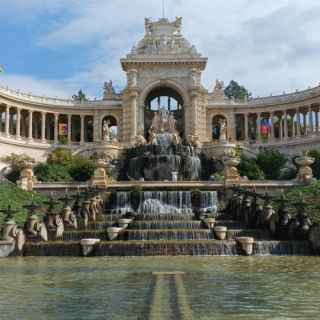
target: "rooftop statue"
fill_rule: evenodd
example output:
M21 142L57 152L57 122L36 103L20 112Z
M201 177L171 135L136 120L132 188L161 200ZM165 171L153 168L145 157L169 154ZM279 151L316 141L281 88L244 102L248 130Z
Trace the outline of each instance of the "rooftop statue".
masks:
M114 88L112 80L111 80L109 81L108 81L104 83L104 87L103 87L104 89L103 100L107 100L108 99L113 98L117 95Z
M132 55L152 55L165 54L163 55L172 54L181 54L186 55L189 57L195 57L199 58L200 56L194 46L193 46L183 37L181 33L182 21L182 17L178 17L173 21L171 22L167 19L163 18L157 21L153 21L149 18L145 18L145 36L131 52Z

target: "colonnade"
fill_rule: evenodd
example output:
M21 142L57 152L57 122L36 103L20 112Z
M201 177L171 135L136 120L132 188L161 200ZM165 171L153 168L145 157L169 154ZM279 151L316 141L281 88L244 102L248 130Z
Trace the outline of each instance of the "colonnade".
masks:
M97 128L94 128L94 117L91 115L79 114L81 115L52 113L43 111L36 111L8 105L0 105L0 132L6 137L12 137L18 140L24 139L25 140L43 143L66 144L83 144L89 142L93 142L95 137L94 132Z
M315 104L313 105L300 107L283 110L275 110L256 112L247 111L235 113L235 141L244 141L250 143L270 143L285 142L291 139L306 137L320 134L319 115L320 117L320 104Z

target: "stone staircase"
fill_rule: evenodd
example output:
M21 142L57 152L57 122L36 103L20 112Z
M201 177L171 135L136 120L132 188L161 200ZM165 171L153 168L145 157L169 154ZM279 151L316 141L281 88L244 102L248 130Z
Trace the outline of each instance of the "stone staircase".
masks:
M24 255L46 255L57 256L61 255L72 256L82 254L80 243L82 239L100 239L100 243L96 245L91 255L100 256L122 256L193 255L201 256L220 255L238 255L243 254L235 240L238 237L253 237L255 241L253 254L266 255L264 254L292 255L307 254L311 250L308 241L275 241L268 230L247 228L243 222L222 217L217 217L215 226L227 226L226 240L218 240L213 230L207 227L205 223L195 219L194 215L188 214L166 214L161 215L137 215L127 228L121 231L113 242L108 239L107 228L116 225L120 215L106 215L98 222L89 224L88 228L84 228L84 223L80 220L78 224L78 230L65 230L62 241L46 243L27 243Z

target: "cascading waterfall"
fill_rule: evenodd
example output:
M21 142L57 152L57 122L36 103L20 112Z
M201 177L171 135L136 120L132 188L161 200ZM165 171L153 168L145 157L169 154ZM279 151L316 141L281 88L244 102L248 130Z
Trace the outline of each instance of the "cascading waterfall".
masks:
M176 214L192 214L191 192L187 191L153 191L151 192L147 191L142 193L142 197L137 213L142 215L165 214L173 215Z
M218 209L218 199L217 192L215 191L202 191L201 194L201 205L200 212L205 213L209 213L209 214L214 216L217 215Z
M116 195L116 205L114 209L112 209L111 213L114 214L124 215L129 212L133 212L133 210L131 204L131 199L130 192L117 192Z
M174 220L174 215L193 215L191 195L191 191L144 191L140 193L140 201L136 214L145 216L152 215L171 215ZM131 202L131 193L128 191L116 192L116 202L114 207L111 212L113 214L118 214L123 215L129 212L134 212ZM217 192L213 191L201 191L200 208L201 212L208 213L215 215L217 213L218 201Z

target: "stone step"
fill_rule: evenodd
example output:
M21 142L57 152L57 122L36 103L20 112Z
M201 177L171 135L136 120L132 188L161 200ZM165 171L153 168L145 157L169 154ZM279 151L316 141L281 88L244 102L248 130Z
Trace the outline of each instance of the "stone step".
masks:
M79 230L75 231L65 231L63 235L63 241L79 241L83 239L94 238L95 238L103 240L108 240L107 232L105 230L101 231L89 230Z
M140 221L134 221L129 225L129 229L141 230L145 230L166 229L195 229L197 230L201 228L205 228L201 221L194 221L190 220L182 221L181 220L177 221L154 221L142 220Z
M229 229L227 232L227 239L230 240L234 239L237 237L252 237L256 240L271 240L272 238L271 234L268 230L256 229Z
M243 222L236 220L223 220L217 219L215 225L220 226L225 226L229 229L244 229L246 227L244 222Z
M158 241L162 241L181 240L181 241L188 240L210 240L214 238L212 231L207 229L193 230L186 229L188 230L178 229L180 230L124 230L119 236L119 240L123 240L132 241L130 240L139 241L150 241L154 240Z
M135 216L135 220L138 221L191 221L195 219L195 218L194 214L163 214L145 215L139 214Z
M93 252L94 256L179 256L204 256L237 255L242 254L236 242L231 240L222 241L212 240L204 240L198 241L194 240L192 241L104 241L97 245ZM310 255L314 254L310 243L306 241L258 241L254 244L253 255ZM38 243L28 242L25 245L23 255L26 256L82 256L82 251L80 241L58 242L39 242Z

